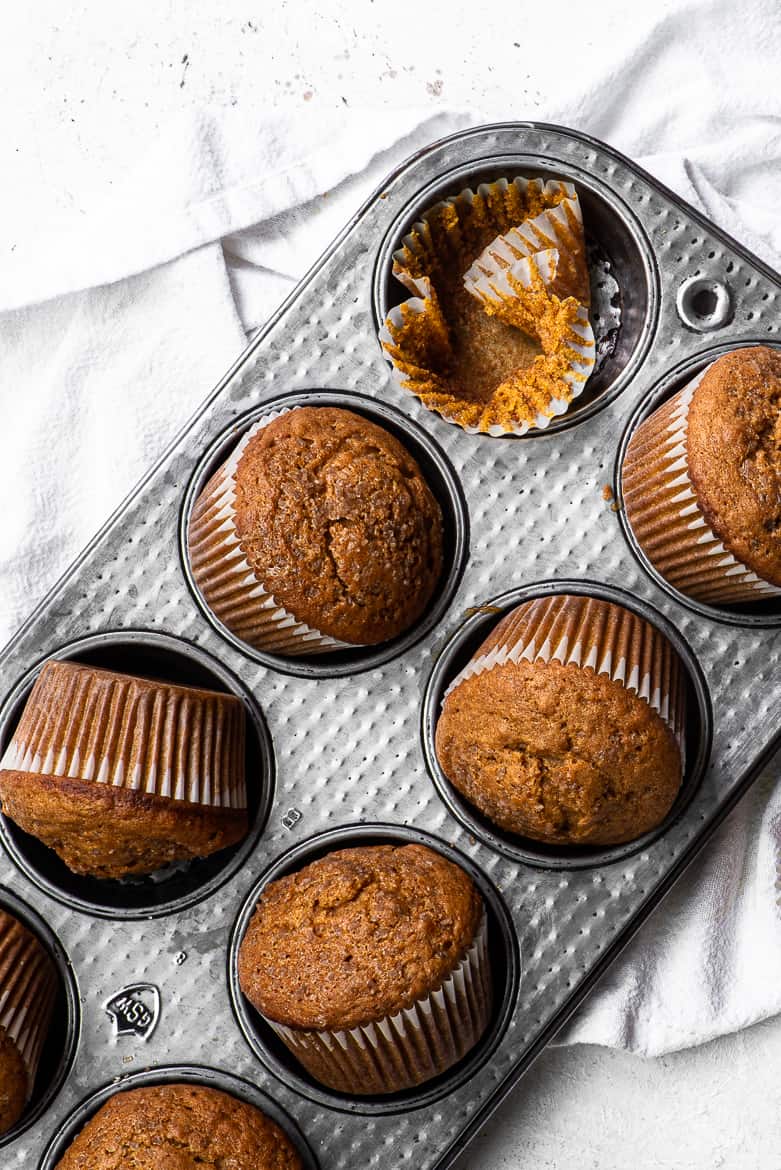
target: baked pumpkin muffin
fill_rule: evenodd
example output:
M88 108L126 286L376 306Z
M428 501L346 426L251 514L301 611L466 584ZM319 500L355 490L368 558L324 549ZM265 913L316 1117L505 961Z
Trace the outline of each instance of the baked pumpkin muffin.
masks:
M86 1124L57 1164L56 1170L199 1170L210 1167L234 1170L302 1170L301 1158L281 1128L257 1108L222 1091L195 1084L163 1084L118 1092L105 1103Z
M385 1094L409 1088L436 1076L461 1059L480 1039L490 1016L491 992L485 911L473 881L462 869L426 846L366 846L336 851L265 887L240 948L237 971L242 992L312 1076L331 1088L350 1094Z
M629 443L623 466L623 503L635 537L656 569L678 590L702 602L728 605L777 598L781 593L781 352L762 345L737 349L719 358L639 425Z
M20 1119L33 1092L40 1057L50 1022L57 990L57 976L51 959L35 935L13 916L0 908L0 1134L6 1133Z
M56 852L73 872L105 879L150 873L176 861L204 857L241 840L249 829L245 777L245 714L242 702L231 695L138 678L71 662L52 660L45 664L34 685L18 725L0 763L0 799L4 814Z
M189 525L189 551L192 573L210 609L238 637L256 648L292 655L323 653L349 646L378 644L400 635L420 618L432 597L442 571L443 528L440 508L415 460L393 435L356 413L332 407L302 407L269 415L252 427L198 498Z
M554 845L604 846L629 841L656 827L668 813L679 790L682 775L685 699L680 662L666 638L646 621L620 606L584 596L561 595L523 603L502 619L447 691L436 730L436 754L446 778L486 817L506 832Z

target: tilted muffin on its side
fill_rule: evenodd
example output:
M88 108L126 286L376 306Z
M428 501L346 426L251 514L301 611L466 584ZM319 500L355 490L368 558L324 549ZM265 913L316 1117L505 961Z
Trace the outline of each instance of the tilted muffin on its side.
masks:
M380 845L336 851L271 884L264 890L240 948L238 967L241 990L315 1079L332 1088L349 1094L384 1094L410 1088L443 1072L463 1057L479 1040L489 1021L492 992L487 950L487 925L482 901L469 875L429 847Z
M189 526L189 550L192 573L210 609L237 637L259 649L292 655L318 654L358 645L376 645L400 635L420 618L431 600L442 570L442 513L415 460L394 436L354 412L328 407L302 407L267 416L251 428L197 499Z
M0 764L0 799L3 813L55 851L72 871L104 879L150 873L176 861L207 856L244 838L249 827L244 769L245 714L242 702L231 695L148 680L63 661L50 661L43 667Z
M37 938L12 915L0 908L0 1134L6 1133L20 1119L33 1092L39 1062L51 1018L56 994L57 978L53 963Z
M596 846L627 842L656 827L668 813L681 786L685 700L680 662L666 638L645 620L617 605L583 596L559 595L523 603L502 619L448 690L436 730L436 754L446 778L486 817L507 832L551 844Z
M301 1158L279 1126L257 1108L222 1091L196 1084L162 1084L119 1092L109 1099L86 1124L57 1164L56 1170L197 1170L204 1167L228 1167L232 1170L302 1170Z
M629 443L622 470L624 507L634 535L653 565L672 586L704 603L731 605L781 597L781 353L766 346L751 346L724 354L640 424Z

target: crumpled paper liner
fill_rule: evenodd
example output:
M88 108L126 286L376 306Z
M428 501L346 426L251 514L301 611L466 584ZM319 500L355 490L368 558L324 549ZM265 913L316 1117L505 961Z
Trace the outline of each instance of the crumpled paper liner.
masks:
M648 558L661 575L680 592L707 604L737 604L771 599L781 595L781 589L764 580L733 555L710 527L700 507L688 472L687 453L688 413L693 396L709 366L641 423L629 441L622 469L622 492L625 511L635 537Z
M188 541L190 564L194 578L209 607L218 619L238 638L257 649L282 655L301 656L337 651L352 645L326 635L302 622L282 606L256 577L245 556L235 527L236 471L247 446L256 433L275 419L287 413L288 409L271 412L262 418L247 431L229 457L204 487L195 504L189 526Z
M347 1030L307 1030L290 1028L263 1017L292 1053L314 1078L336 1091L357 1095L389 1094L409 1089L441 1074L460 1060L478 1043L489 1022L492 1004L492 984L488 952L487 918L484 912L475 938L455 969L437 990L393 1016Z
M589 284L581 211L575 188L567 182L517 179L510 183L505 179L464 192L433 207L413 229L394 256L394 274L415 296L390 311L379 338L403 387L415 393L426 406L471 433L522 435L533 427L544 428L581 393L595 363L595 343L588 316ZM542 352L502 377L488 395L476 398L472 387L459 382L458 359L449 314L454 271L462 278L464 288L489 317L514 328L513 339L523 335L536 340ZM509 345L507 334L484 339L484 345Z
M522 603L501 620L470 661L449 685L446 696L466 679L508 662L537 661L571 664L605 675L645 700L667 724L678 742L683 763L685 743L686 700L682 668L677 654L665 636L652 625L631 611L613 603L585 596L562 594Z
M13 916L0 908L0 1027L16 1046L27 1073L27 1101L32 1094L41 1053L51 1019L57 988L57 977L53 963L36 937Z
M0 762L0 776L4 770L90 781L199 805L238 810L247 809L245 770L245 711L235 696L120 675L64 661L50 661L44 666L33 687L16 730Z

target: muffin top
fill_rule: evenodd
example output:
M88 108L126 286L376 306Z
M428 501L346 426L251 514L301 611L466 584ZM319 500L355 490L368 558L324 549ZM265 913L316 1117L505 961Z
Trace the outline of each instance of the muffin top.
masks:
M397 636L418 619L430 600L442 569L442 513L415 460L393 436L373 423L349 411L327 407L305 407L289 411L259 430L247 444L236 471L235 523L241 546L256 577L298 620L327 635L353 644L375 644Z
M709 525L733 555L766 581L781 586L781 353L767 346L740 348L721 357L710 366L693 394L688 417L687 456L689 473L702 511Z
M57 1170L196 1170L205 1167L229 1166L233 1170L301 1170L301 1159L282 1130L258 1109L221 1091L193 1084L167 1084L119 1092L109 1099L88 1122L57 1164Z
M476 935L482 912L482 901L469 876L459 867L427 847L381 845L335 851L265 888L241 945L238 965L241 990L261 1013L276 1022L301 1029L343 1029L395 1014L438 988L458 964Z
M436 755L450 782L495 823L507 831L551 844L606 845L632 840L657 825L669 811L681 782L681 753L673 733L656 711L633 691L588 667L556 662L522 661L502 664L463 680L446 697L436 731Z

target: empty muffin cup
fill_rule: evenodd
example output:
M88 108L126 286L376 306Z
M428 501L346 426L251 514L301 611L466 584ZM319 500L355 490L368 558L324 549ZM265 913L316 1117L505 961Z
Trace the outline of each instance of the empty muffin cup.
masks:
M54 965L38 938L13 915L0 907L0 1135L5 1133L19 1121L33 1093L40 1059L52 1016L57 990L57 975Z

